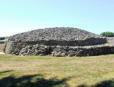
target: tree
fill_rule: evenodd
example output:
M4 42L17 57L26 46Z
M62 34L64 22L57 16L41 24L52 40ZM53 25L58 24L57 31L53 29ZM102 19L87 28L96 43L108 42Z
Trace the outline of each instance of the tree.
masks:
M0 37L0 40L5 40L5 37Z
M112 32L104 32L100 34L103 36L106 37L114 37L114 33Z

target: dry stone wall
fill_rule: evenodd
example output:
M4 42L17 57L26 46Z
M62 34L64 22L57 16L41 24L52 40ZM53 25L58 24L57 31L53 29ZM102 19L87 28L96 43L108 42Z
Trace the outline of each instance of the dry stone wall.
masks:
M7 43L6 53L8 54L19 55L24 55L22 56L31 55L29 56L34 55L39 55L43 56L47 55L54 56L93 56L98 55L109 54L113 54L114 52L114 46L109 46L101 45L97 46L99 45L91 46L64 46L54 45L56 46L52 45L54 46L50 45L52 46L46 45L41 45L34 43L35 44L29 43L21 43L17 42L19 43L9 42L11 43Z

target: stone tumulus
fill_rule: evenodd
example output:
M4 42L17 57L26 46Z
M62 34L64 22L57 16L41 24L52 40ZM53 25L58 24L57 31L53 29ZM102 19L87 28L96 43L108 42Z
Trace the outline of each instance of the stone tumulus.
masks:
M113 47L104 46L103 44L107 43L107 39L98 35L88 32L87 31L75 28L65 27L57 27L53 28L39 29L31 31L18 34L14 35L10 37L9 38L6 45L6 49L5 50L6 54L23 55L23 56L30 55L40 55L45 56L43 55L60 56L90 56L104 54L110 53L114 53ZM107 50L109 51L106 51Z

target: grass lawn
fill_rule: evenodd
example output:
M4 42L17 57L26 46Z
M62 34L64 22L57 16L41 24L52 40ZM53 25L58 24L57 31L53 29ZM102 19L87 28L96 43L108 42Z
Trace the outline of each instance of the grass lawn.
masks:
M97 56L91 57L59 57L41 56L18 56L4 55L0 55L0 87L86 87L85 84L88 87L114 87L114 55ZM103 86L104 85L106 86Z

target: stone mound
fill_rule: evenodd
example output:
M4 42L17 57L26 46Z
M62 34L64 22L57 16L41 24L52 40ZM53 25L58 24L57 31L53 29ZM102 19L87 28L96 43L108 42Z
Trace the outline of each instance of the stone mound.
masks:
M23 33L15 35L9 38L9 41L18 42L25 42L32 43L36 44L35 43L43 45L53 45L68 46L84 46L91 45L102 44L106 42L106 39L101 37L101 36L88 32L87 31L75 28L67 28L69 27L65 28L63 27L57 28L58 27L54 28L50 28L42 29L35 30L28 32Z
M55 27L57 28L52 28L40 29L27 32L14 35L10 37L7 43L5 52L8 54L23 55L44 55L61 56L81 56L90 55L94 55L94 51L92 54L87 53L86 55L86 52L91 52L89 49L93 50L93 46L96 50L95 45L99 45L107 43L107 39L105 38L87 31L75 28L63 27ZM88 46L92 46L90 47L88 49ZM102 48L104 49L103 46ZM85 51L86 49L87 51ZM83 52L84 50L85 52Z
M80 40L84 40L88 38L94 38L92 37L96 38L100 38L101 36L88 32L87 31L76 28L71 28L67 27L69 28L59 27L61 28L55 27L57 28L53 28L39 29L28 32L23 33L15 35L9 38L9 41L13 41L17 42L19 41L23 42L34 41L45 40L47 41L51 40L62 41L66 40L64 41L71 41Z

